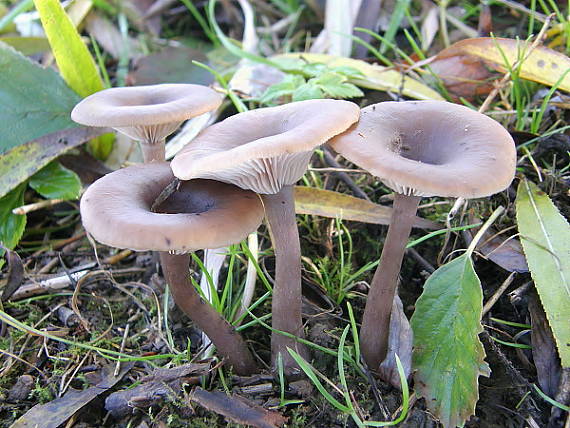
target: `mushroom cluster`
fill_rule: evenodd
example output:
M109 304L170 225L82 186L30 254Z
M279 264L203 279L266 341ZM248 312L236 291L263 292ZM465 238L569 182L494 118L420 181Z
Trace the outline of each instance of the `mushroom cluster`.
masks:
M110 126L141 141L146 164L128 167L111 173L94 183L85 193L80 204L84 227L100 243L121 248L159 251L163 271L176 303L210 338L222 356L240 374L254 373L257 366L243 339L215 309L201 299L189 278L189 252L237 243L257 228L265 216L275 252L275 274L272 301L272 367L274 371L282 360L286 377L296 378L301 372L287 347L308 358L308 351L299 339L304 337L301 307L301 252L294 207L293 186L304 174L315 148L326 143L347 159L376 176L395 192L393 214L378 267L372 281L365 309L360 336L363 357L370 368L375 371L386 357L391 309L405 247L421 196L439 196L473 198L490 195L506 188L514 177L515 157L514 143L506 130L494 120L462 106L436 101L380 103L361 109L354 103L329 99L304 101L239 113L207 128L181 150L170 164L164 162L164 139L186 119L218 107L222 99L214 92L198 85L157 85L147 87L112 89L90 96L77 105L72 115L74 121L93 126Z

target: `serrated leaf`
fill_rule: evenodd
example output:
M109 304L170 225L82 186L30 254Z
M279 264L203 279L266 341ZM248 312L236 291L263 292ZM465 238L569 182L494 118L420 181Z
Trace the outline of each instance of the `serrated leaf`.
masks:
M11 125L0 127L0 155L12 148L47 134L61 130L80 126L70 120L70 112L76 103L80 101L80 97L69 88L57 73L50 69L43 69L9 46L0 42L0 109L0 123Z
M109 131L108 128L94 128L78 127L49 134L14 148L0 157L0 191L0 197L4 196L11 190L27 179L58 156L90 139L101 135Z
M566 368L570 367L570 226L554 205L548 196L533 183L523 178L519 185L516 202L517 220L521 241L530 271L555 339L562 365Z
M24 231L26 223L26 215L16 215L12 213L12 209L16 208L24 204L24 193L26 186L22 184L1 198L0 199L0 243L8 249L13 249L19 241ZM4 254L4 250L0 249L0 256Z
M481 373L481 369L486 367L484 350L478 336L482 329L481 321L482 309L482 292L480 282L473 268L472 262L468 254L464 254L436 270L425 283L423 292L417 301L415 311L411 319L411 323L414 336L413 364L415 384L421 396L425 397L428 408L435 414L445 427L463 426L464 422L474 413L478 395L478 378Z
M302 76L289 74L285 76L281 82L271 85L263 94L260 99L261 102L266 103L280 97L292 95L299 86L304 84L305 80Z
M328 72L312 79L307 83L318 86L324 93L333 98L350 98L364 95L362 91L357 87L354 84L348 83L346 78L338 73Z
M309 83L304 83L295 90L292 97L292 101L300 101L312 99L321 99L325 97L324 93L319 87Z
M69 200L78 198L81 190L81 182L76 173L64 167L58 162L55 161L50 163L31 177L29 184L32 188L44 197L50 199L62 199Z
M59 69L61 75L67 84L78 94L85 97L105 88L94 60L75 27L72 21L66 13L59 0L33 0L39 14L40 19ZM90 148L94 155L100 158L106 158L112 149L114 139L113 135L105 135L92 142Z
M315 77L320 75L328 70L328 68L325 64L319 63L305 63L302 68L302 72L306 75L311 77Z
M340 218L344 220L357 221L375 224L389 224L392 212L392 208L380 205L352 196L332 191L302 186L295 186L294 192L295 200L295 209L297 214L308 214L321 216L331 218ZM440 224L417 217L413 226L426 229L440 229Z
M351 67L361 72L365 76L358 78L352 78L348 81L357 85L357 86L375 90L401 92L407 96L418 99L424 99L443 100L442 96L434 90L422 83L393 69L374 64L370 64L360 60L324 54L303 53L298 52L275 56L270 59L281 64L283 59L289 60L292 68L295 59L302 60L309 63L321 63L326 65L330 68L341 67Z
M355 79L360 78L364 78L365 76L361 71L355 68L347 66L340 66L338 67L334 67L329 70L335 73L340 74L350 79L353 78Z

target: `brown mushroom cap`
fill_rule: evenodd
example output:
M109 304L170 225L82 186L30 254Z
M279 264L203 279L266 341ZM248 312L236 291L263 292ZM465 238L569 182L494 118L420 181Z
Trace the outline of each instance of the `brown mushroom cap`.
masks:
M314 149L342 131L358 120L359 108L353 102L326 99L290 103L282 106L258 109L238 114L208 128L181 150L171 163L175 175L180 179L187 180L193 178L209 178L234 184L245 189L250 189L263 194L277 193L284 185L292 184L299 180L304 173Z
M98 241L109 246L139 250L171 251L184 252L207 248L217 248L239 242L260 225L264 214L260 198L254 193L230 185L209 180L194 180L182 183L177 191L158 207L158 212L151 212L151 206L166 186L174 179L169 164L165 162L155 162L148 164L131 166L108 174L91 185L82 197L80 208L84 228Z
M512 137L499 123L482 114L460 105L439 101L409 101L405 102L383 102L362 109L360 121L348 130L332 139L329 143L332 148L350 161L374 174L395 191L407 195L475 198L487 196L503 190L508 187L514 177L516 160L516 149Z
M213 90L205 86L188 84L162 84L158 85L114 88L107 89L88 96L76 105L71 114L72 120L81 124L89 126L105 126L112 127L133 138L152 142L161 140L171 133L185 120L216 109L222 103L222 97Z

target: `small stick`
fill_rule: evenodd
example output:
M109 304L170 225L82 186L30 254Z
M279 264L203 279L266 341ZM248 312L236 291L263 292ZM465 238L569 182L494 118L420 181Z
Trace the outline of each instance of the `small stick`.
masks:
M123 353L126 343L130 328L130 324L128 322L125 326L124 332L119 352ZM119 373L121 366L121 362L122 361L118 360L115 367L114 376L117 377Z
M348 186L357 196L366 200L370 201L369 197L345 172L334 172L334 174ZM334 157L327 148L323 148L324 158L327 163L332 167L337 168L342 168L342 166L336 161Z
M53 206L66 201L65 199L49 199L21 206L13 209L12 213L16 215L22 215L45 208Z
M483 308L482 315L483 316L491 309L505 291L512 283L514 279L516 272L512 272L491 297L485 304Z

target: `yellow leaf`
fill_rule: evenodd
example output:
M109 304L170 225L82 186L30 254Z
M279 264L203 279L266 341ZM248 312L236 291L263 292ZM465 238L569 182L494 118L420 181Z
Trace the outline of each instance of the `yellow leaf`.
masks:
M525 41L503 38L474 38L460 41L445 49L436 56L439 59L462 55L471 55L480 58L501 71L505 71L513 66L517 61L526 57L520 68L520 78L533 81L549 86L553 86L564 76L558 88L570 92L570 73L566 73L570 68L570 58L563 54L543 46L538 46L529 54L531 44Z
M332 191L300 186L295 186L295 208L297 214L308 214L321 216L331 218L339 217L343 220L358 221L368 223L389 225L392 212L392 208L376 204L362 199ZM417 217L416 216L415 227L426 229L439 229L441 226L437 223Z
M309 63L321 63L331 67L338 67L342 66L351 67L358 70L363 73L365 77L361 79L350 79L350 82L364 88L382 91L388 91L401 92L407 96L418 99L443 100L443 97L437 92L426 85L393 69L384 67L376 64L370 64L361 60L324 54L302 53L289 53L274 57L275 59L284 58L301 58Z

